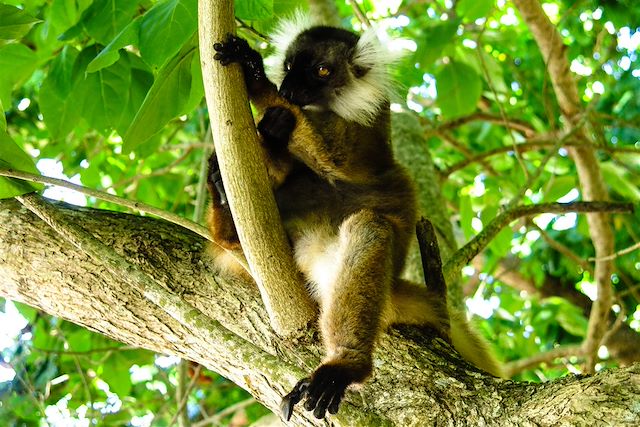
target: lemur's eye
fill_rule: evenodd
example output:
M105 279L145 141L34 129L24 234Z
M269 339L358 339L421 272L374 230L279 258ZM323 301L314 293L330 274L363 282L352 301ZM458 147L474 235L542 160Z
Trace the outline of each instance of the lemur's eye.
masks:
M324 78L328 77L331 73L331 69L325 66L321 66L318 66L316 70L317 76Z
M291 70L291 63L292 62L289 61L285 62L284 66L284 70L287 72Z

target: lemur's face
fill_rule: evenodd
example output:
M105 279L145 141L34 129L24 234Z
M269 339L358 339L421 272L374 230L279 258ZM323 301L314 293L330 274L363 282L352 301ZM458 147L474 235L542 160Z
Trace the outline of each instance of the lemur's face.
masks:
M326 108L334 97L339 95L342 89L351 82L352 77L359 72L350 68L350 60L358 39L356 35L347 31L329 27L314 27L300 34L291 44L287 50L283 66L284 78L279 90L279 94L291 102L300 106L314 106Z

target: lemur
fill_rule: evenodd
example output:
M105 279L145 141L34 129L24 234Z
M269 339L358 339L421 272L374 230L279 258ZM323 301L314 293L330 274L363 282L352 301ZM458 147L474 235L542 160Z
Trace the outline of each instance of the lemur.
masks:
M408 324L430 326L440 332L468 361L499 377L500 370L483 340L469 328L464 316L449 310L442 295L401 278L410 240L414 234L417 212L414 186L404 169L394 159L390 142L390 114L389 91L391 83L387 67L392 56L369 29L360 36L347 30L313 24L307 19L299 17L280 25L274 37L277 62L272 82L267 76L261 55L240 38L229 35L225 40L214 45L216 59L223 67L233 63L241 64L250 100L261 115L257 125L265 161L279 210L299 268L307 282L308 290L320 307L319 325L326 354L322 362L309 377L300 380L281 403L282 416L288 421L296 404L305 399L304 407L320 419L328 412L335 414L348 386L363 382L373 372L372 355L376 339L391 324ZM242 254L214 155L210 162L209 185L212 201L208 213L208 225L212 236L223 248ZM226 251L214 249L218 264L240 273L243 268Z

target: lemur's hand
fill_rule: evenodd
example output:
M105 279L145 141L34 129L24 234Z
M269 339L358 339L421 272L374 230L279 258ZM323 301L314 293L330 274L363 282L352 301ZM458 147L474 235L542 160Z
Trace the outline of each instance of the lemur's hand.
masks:
M217 53L214 55L214 59L220 62L221 65L226 66L232 63L238 63L242 66L247 83L252 80L259 81L266 78L263 62L259 53L250 47L246 40L228 33L225 40L214 44L214 49Z
M269 107L258 124L257 128L261 135L267 147L273 150L282 149L286 149L292 132L295 128L296 122L295 116L288 108L282 107Z

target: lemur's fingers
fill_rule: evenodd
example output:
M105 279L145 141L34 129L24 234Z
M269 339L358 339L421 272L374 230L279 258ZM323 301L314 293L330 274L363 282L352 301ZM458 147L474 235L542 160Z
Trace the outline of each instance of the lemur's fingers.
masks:
M214 49L217 53L214 55L214 59L218 61L224 66L238 62L246 62L249 58L252 51L246 40L228 33L226 36L224 41L215 43L213 44Z
M306 378L299 381L294 387L291 392L284 396L280 404L281 416L284 420L289 421L293 411L295 405L302 400L306 393L306 391L309 385L309 378Z
M257 127L265 142L273 148L280 146L286 147L296 124L296 119L293 113L288 109L284 107L269 107L265 112Z

